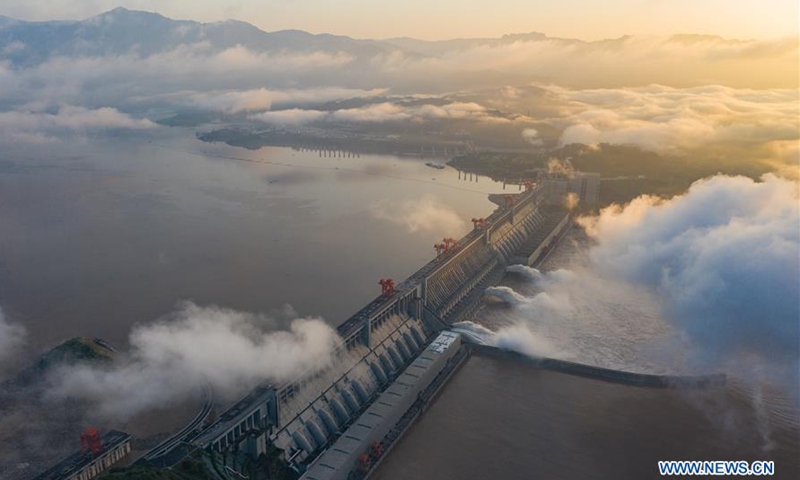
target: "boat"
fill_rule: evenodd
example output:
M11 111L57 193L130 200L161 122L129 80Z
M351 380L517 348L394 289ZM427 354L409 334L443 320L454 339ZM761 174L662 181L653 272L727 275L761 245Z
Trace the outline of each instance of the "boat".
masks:
M445 169L445 165L439 163L433 162L429 162L425 163L426 166L437 169Z

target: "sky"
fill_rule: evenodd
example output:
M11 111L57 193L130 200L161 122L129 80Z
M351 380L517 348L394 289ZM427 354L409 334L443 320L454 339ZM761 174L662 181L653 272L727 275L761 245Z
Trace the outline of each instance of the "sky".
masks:
M592 40L629 35L667 35L677 33L715 34L730 38L772 38L798 35L799 6L797 0L613 0L609 2L594 0L445 0L98 0L0 0L0 15L29 20L82 19L120 6L157 12L169 17L207 22L229 19L243 20L265 30L300 29L316 33L326 32L364 38L386 38L400 36L431 39L486 36L492 37L510 33L537 31L548 35Z

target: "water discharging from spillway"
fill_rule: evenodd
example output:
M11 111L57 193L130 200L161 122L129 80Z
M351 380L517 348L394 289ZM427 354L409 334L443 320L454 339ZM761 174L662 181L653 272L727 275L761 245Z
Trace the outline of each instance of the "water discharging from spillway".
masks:
M514 264L506 267L506 272L511 274L515 274L520 276L526 280L532 282L538 282L542 280L545 276L537 269L526 265L518 264Z
M520 294L511 288L504 286L497 286L495 287L490 287L486 289L484 295L488 297L494 297L509 305L517 305L529 303L530 299Z
M495 332L485 327L470 321L456 322L451 326L451 330L460 334L464 337L466 341L480 345L492 346L496 346L496 336Z

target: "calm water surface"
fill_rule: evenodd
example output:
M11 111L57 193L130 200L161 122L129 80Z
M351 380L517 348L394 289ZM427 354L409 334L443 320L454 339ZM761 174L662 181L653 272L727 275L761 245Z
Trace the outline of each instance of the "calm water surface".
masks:
M798 431L784 424L771 426L769 445L765 443L758 416L747 398L731 388L697 392L631 387L541 370L509 360L473 356L445 388L440 396L379 468L376 480L593 479L640 479L657 478L657 461L667 459L710 460L775 460L777 478L798 479Z
M337 325L379 293L378 278L405 278L431 258L435 241L467 232L472 217L490 214L494 207L484 193L502 192L504 187L485 178L461 179L455 169L435 170L423 164L430 159L363 155L359 158L320 157L318 153L271 147L256 151L200 142L188 131L166 129L146 137L105 138L22 148L10 145L0 153L0 306L10 319L25 326L34 351L76 335L97 336L123 347L132 324L151 321L173 310L181 299L264 313L290 303L301 315L318 315ZM224 159L217 156L235 157L249 161Z

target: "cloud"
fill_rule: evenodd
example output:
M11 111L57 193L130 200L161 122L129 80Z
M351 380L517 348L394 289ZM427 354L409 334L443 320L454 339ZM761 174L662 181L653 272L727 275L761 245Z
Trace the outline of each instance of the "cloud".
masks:
M508 125L522 132L522 140L536 146L574 143L629 143L660 152L683 152L706 144L763 145L758 161L788 163L784 160L798 142L797 105L799 98L795 65L796 39L769 41L731 41L706 35L656 38L626 37L596 42L551 38L532 34L484 40L456 41L446 44L415 42L410 46L348 51L348 42L341 44L341 50L317 51L305 44L272 51L259 51L255 45L217 45L204 38L189 40L174 39L169 50L153 51L131 47L119 54L102 56L99 46L74 51L98 53L44 56L42 63L19 66L0 60L0 110L18 111L32 102L79 105L91 110L109 107L152 117L186 109L252 114L251 118L272 125L303 125L320 121L375 123L415 121L472 121L488 125ZM319 103L352 98L368 99L385 94L387 85L395 96L330 110ZM440 93L429 102L400 101L397 94ZM481 92L483 88L499 88L497 98L486 98ZM38 140L49 137L26 132L15 135ZM499 129L483 133L496 139ZM472 131L483 125L476 124L463 128ZM22 47L16 44L8 47L17 52Z
M227 113L254 112L270 110L274 104L283 104L300 105L354 98L367 98L384 94L387 89L373 89L369 90L329 87L327 88L274 90L262 88L238 91L216 92L217 91L193 94L186 100L187 105Z
M421 122L427 120L467 120L488 123L506 124L518 120L525 120L524 116L512 119L499 116L495 113L476 103L453 102L442 105L427 104L416 106L407 106L393 102L382 102L354 108L345 108L328 111L298 109L280 110L251 115L250 118L271 124L286 125L298 125L320 121L333 122L366 123L377 123L411 121Z
M390 102L384 102L363 107L334 110L330 112L315 110L294 109L262 113L249 117L263 122L272 124L299 125L323 120L333 122L333 121L359 123L378 123L394 121L408 120L412 116L403 108Z
M522 131L522 137L525 141L534 146L542 146L543 142L539 135L539 133L536 129L532 128L527 128Z
M466 223L454 210L439 201L435 196L426 195L418 200L392 201L380 201L371 205L371 212L374 217L381 220L386 220L406 227L411 233L420 232L430 232L443 235L454 235L464 230Z
M775 90L759 91L747 89L734 89L717 85L680 89L656 85L637 88L573 90L552 86L544 87L562 107L561 115L547 120L562 131L558 144L582 143L588 145L603 143L634 144L649 150L665 153L681 152L707 144L727 144L748 145L775 142L788 142L796 144L800 141L798 130L797 104L800 99L800 90Z
M26 330L21 325L9 322L5 317L1 308L0 310L0 373L3 373L3 366L5 362L12 359L18 352L24 343L26 335Z
M407 120L412 116L403 108L395 104L389 102L379 103L360 108L344 109L333 111L328 115L334 120L349 122L381 122Z
M59 135L123 129L132 130L155 128L155 124L146 119L136 119L113 108L88 109L83 107L64 105L52 112L34 109L0 112L0 137L8 141L28 141L41 142L55 140Z
M567 159L549 158L547 164L548 175L552 175L563 176L571 178L575 175L575 169L570 160Z
M663 315L691 339L698 359L714 365L736 358L760 359L771 364L796 368L799 353L800 283L800 230L797 223L800 216L797 183L766 174L759 182L743 177L718 176L695 182L686 194L667 200L647 196L639 197L624 207L613 206L603 210L598 217L585 218L580 221L598 244L589 252L594 266L604 274L635 284L648 286L658 292L661 299Z
M340 339L332 328L319 318L297 318L292 309L283 314L283 320L216 307L202 307L187 302L174 315L151 324L136 326L130 334L131 351L126 358L119 359L109 368L90 366L70 366L62 368L51 377L54 384L49 394L53 399L78 398L95 403L98 412L111 418L125 419L147 409L185 399L208 383L219 393L241 392L263 381L282 381L323 368L330 364ZM283 322L287 329L278 330Z
M302 125L323 119L329 114L326 112L315 110L307 110L294 108L285 110L272 111L251 115L250 118L269 124L276 125Z
M475 102L452 102L441 106L429 104L411 110L412 115L423 118L446 119L466 119L489 123L507 124L519 119L526 120L521 116L516 116L512 119L497 115L498 112L491 112L485 107Z
M324 75L353 61L352 57L345 53L309 52L256 52L239 45L221 50L215 49L207 44L181 44L168 51L145 55L133 52L115 56L56 56L38 65L25 68L14 68L0 61L0 103L15 105L33 100L78 104L95 108L98 103L117 107L150 105L162 108L165 96L182 105L186 97L195 96L201 102L210 102L212 106L231 107L246 106L248 101L265 104L270 91L260 92L264 85L285 85L299 80L310 83L330 85L329 81L323 82ZM250 92L243 94L232 94L215 101L196 92L231 90Z
M427 55L421 58L398 50L375 59L374 63L383 71L410 85L432 87L447 84L450 91L456 89L493 87L534 82L550 82L577 88L618 88L659 83L676 87L687 87L709 84L720 84L738 88L797 88L798 82L796 67L798 42L796 37L770 40L728 40L717 37L650 37L628 36L592 42L569 39L550 38L540 34L525 34L496 40L476 41L455 41L446 46L440 43L418 43L412 46L416 51Z

